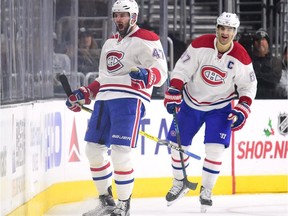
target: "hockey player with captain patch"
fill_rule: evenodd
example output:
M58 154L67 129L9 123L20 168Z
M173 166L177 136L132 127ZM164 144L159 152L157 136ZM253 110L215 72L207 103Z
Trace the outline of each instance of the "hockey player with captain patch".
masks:
M200 190L200 196L201 212L206 212L208 207L212 206L212 191L219 175L223 159L223 153L230 143L231 132L242 129L250 113L250 107L256 95L257 82L250 57L246 51L239 43L234 41L240 22L237 15L232 13L223 12L217 19L216 30L216 34L209 34L201 36L193 40L176 64L171 74L170 84L165 94L164 104L169 114L177 115L179 126L179 132L182 148L188 150L194 137L202 126L205 124L205 134L204 138L205 150L205 157L202 170L202 180ZM189 159L185 154L183 160L185 165L182 168L181 159L179 152L172 150L171 157L173 180L173 184L166 197L169 206L186 194L189 190L183 181L184 177L182 170L189 165ZM167 139L177 143L175 124L172 122ZM237 105L232 107L232 100L239 98Z
M94 209L82 215L87 216L109 215L114 216L130 216L130 203L132 192L134 185L134 172L132 160L133 148L136 148L140 122L145 113L145 106L150 102L153 86L159 87L167 80L167 63L161 43L158 35L150 31L139 28L136 23L139 11L138 4L133 0L117 0L112 7L112 13L113 19L117 32L113 37L108 39L103 46L101 52L99 68L99 77L88 86L83 86L77 90L67 99L66 104L70 110L77 112L81 110L81 105L90 104L95 98L94 110L89 121L88 128L85 135L86 147L86 155L89 161L93 181L99 194L99 205ZM113 176L114 178L118 200L117 204L115 204L111 186ZM111 148L111 156L109 159L107 150Z

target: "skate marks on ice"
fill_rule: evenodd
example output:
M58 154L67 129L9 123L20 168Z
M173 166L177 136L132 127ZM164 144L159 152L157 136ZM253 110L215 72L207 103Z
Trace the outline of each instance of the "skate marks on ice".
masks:
M272 193L274 194L231 195L217 195L213 196L213 206L207 210L206 215L221 216L225 215L234 216L288 216L288 193ZM195 196L185 196L168 208L167 203L164 197L162 198L135 198L131 200L131 216L156 216L160 215L171 216L186 216L191 215L195 216L199 215L204 216L200 212L200 208L199 197ZM44 216L81 216L83 213L92 209L97 205L97 201L94 199L90 199L82 202L70 203L56 206L49 210Z

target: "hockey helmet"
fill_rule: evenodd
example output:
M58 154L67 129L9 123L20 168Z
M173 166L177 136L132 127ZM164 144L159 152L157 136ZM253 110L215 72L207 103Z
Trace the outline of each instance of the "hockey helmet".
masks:
M224 12L217 18L217 22L216 26L218 26L219 25L232 27L236 29L236 32L240 24L240 22L238 16L234 13Z
M112 15L113 17L113 13L118 12L128 12L130 14L130 18L134 15L132 14L136 14L136 19L137 19L139 11L139 8L137 2L134 0L118 0L113 4L112 9Z

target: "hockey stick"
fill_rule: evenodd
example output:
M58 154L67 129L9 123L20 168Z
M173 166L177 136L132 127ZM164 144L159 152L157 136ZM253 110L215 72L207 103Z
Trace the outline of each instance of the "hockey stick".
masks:
M194 190L197 188L198 183L194 183L189 181L187 177L186 169L185 167L184 160L182 152L179 152L180 156L181 164L184 177L183 182L189 189ZM178 120L176 112L176 108L173 113L173 120L176 133L177 141L179 149L180 148L182 148L181 145L180 132L179 134Z
M177 144L167 140L159 140L158 138L151 135L141 130L139 131L140 135L144 136L152 140L153 140L162 145L166 145L168 147L176 150L185 154L198 160L202 159L201 158L201 157L192 153L181 148L177 147ZM71 87L65 74L60 74L59 76L59 80L67 96L69 97L72 93ZM92 113L93 111L93 110L80 104L79 104L83 110L88 111L86 112Z
M189 156L195 158L193 159L201 160L201 157L193 153L178 147L176 143L172 142L173 141L159 139L156 137L152 135L140 130L139 133L139 134L143 136L160 144L161 145L165 145L170 148L183 153Z

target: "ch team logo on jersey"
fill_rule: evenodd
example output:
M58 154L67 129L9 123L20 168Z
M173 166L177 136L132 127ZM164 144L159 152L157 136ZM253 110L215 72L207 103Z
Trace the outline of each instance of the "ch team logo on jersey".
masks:
M124 54L123 52L113 50L113 51L108 52L106 58L107 64L107 68L108 72L112 73L116 71L117 71L123 67L123 63L122 65L121 60L122 58L123 60Z
M211 86L216 86L221 85L225 83L225 79L227 75L227 73L215 67L211 66L208 66L206 65L201 68L201 76L205 83Z

